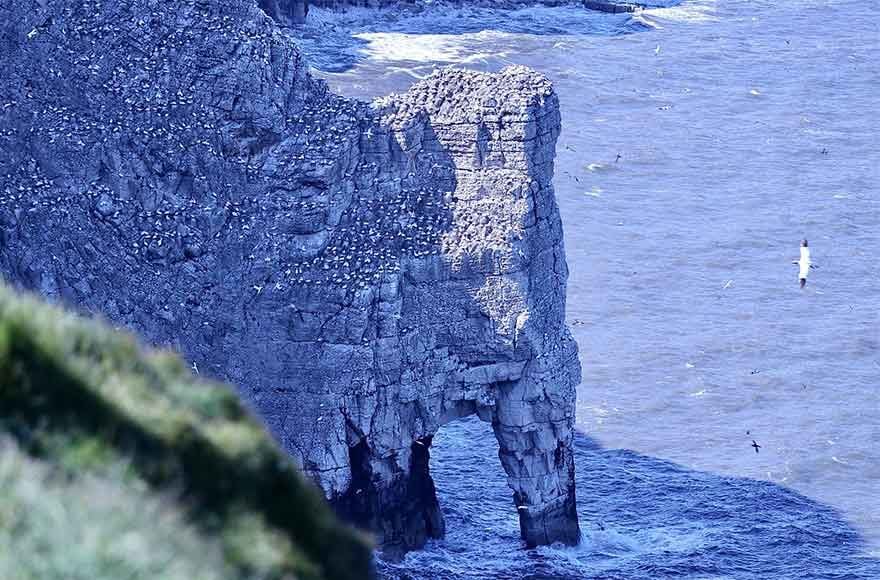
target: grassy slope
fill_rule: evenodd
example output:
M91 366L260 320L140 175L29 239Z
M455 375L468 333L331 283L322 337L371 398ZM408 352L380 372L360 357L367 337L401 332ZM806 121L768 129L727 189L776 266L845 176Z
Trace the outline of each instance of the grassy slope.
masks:
M231 578L343 580L369 577L371 549L363 537L337 522L317 491L305 482L230 390L195 379L176 355L143 349L131 336L19 295L0 283L0 578L6 579L195 579Z

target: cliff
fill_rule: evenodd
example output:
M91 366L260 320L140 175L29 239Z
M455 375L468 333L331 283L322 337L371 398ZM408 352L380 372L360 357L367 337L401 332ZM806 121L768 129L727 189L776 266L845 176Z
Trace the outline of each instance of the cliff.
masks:
M509 68L496 75L448 70L370 105L337 97L309 75L295 45L255 3L239 0L211 2L108 0L99 4L23 1L16 9L0 8L3 57L8 73L0 83L0 271L21 285L93 311L185 353L196 371L234 382L288 452L343 514L375 531L386 554L394 556L444 532L427 461L432 436L445 423L474 412L493 425L527 544L578 541L571 443L575 391L580 371L576 349L564 322L566 268L560 221L551 183L555 142L560 126L558 103L549 81L526 68Z
M0 487L0 576L11 579L50 578L236 578L361 579L370 577L371 546L356 533L337 522L318 491L305 482L258 422L245 411L235 394L220 386L195 380L177 356L143 349L129 336L16 295L0 283Z
M290 26L299 25L305 22L308 11L309 4L308 0L258 0L258 3L265 13L274 19L279 25Z

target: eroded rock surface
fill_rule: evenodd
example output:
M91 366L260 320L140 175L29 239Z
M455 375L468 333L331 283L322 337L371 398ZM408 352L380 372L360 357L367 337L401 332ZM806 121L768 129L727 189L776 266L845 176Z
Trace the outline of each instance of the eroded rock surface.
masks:
M294 44L253 1L111 0L75 3L27 0L0 11L4 76L0 86L0 272L23 285L92 310L185 353L197 370L235 382L283 445L342 512L374 529L386 553L394 555L442 535L444 527L428 468L431 438L444 423L474 413L493 424L527 544L578 540L571 443L575 392L580 370L575 347L564 321L566 267L560 220L551 183L555 143L560 125L557 99L548 80L522 67L494 74L446 70L371 105L339 98L310 76Z
M309 4L308 0L258 0L259 6L271 17L278 23L283 26L292 26L304 23L308 12Z

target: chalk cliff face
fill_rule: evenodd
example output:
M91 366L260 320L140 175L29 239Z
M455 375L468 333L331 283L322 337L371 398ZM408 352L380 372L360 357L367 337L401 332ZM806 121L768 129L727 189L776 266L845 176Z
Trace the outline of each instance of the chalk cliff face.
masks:
M578 540L571 445L575 390L580 372L575 345L564 323L566 268L560 221L551 183L555 142L560 126L557 98L546 78L516 66L494 75L445 69L400 94L369 105L335 96L309 74L293 43L253 1L231 0L212 2L109 0L100 3L26 2L0 10L0 50L9 72L0 85L0 271L18 283L104 314L159 343L179 347L200 371L235 382L283 445L343 513L375 530L386 554L394 555L442 535L444 526L428 470L431 438L444 423L475 413L492 424L528 545Z

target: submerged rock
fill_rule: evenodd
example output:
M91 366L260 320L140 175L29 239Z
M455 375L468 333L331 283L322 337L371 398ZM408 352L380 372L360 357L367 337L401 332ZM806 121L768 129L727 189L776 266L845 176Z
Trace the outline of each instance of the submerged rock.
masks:
M20 284L102 313L159 343L177 347L203 372L234 382L290 454L342 513L371 528L390 557L442 535L444 527L428 468L431 437L443 424L473 413L492 423L528 545L578 541L571 443L575 392L581 374L576 348L564 322L566 269L560 220L551 183L560 118L557 98L547 78L515 66L496 74L446 70L370 105L337 97L311 75L292 41L256 4L245 0L207 2L114 0L89 5L25 0L14 9L0 8L3 61L9 64L0 88L0 271Z

